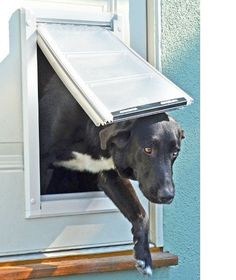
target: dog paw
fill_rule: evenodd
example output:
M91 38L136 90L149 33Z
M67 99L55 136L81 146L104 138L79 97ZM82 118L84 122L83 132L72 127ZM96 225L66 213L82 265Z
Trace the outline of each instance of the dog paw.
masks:
M136 260L136 267L139 272L144 275L151 276L152 276L152 270L150 266L148 265L146 265L145 261L141 260Z

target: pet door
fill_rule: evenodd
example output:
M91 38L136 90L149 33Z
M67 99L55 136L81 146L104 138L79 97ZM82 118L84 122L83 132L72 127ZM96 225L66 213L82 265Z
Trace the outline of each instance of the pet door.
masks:
M112 31L105 27L74 24L38 23L38 44L58 75L64 83L67 88L97 126L128 119L149 115L182 107L191 103L193 99L165 77L115 36Z

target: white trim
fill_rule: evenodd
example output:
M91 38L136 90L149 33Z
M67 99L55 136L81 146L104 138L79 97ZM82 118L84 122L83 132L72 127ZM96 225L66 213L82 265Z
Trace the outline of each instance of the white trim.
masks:
M156 0L147 0L146 2L146 6L147 12L146 10L147 22L147 59L149 63L155 67L156 65Z
M30 218L38 217L61 216L84 214L103 213L108 212L110 213L119 211L110 199L102 192L98 191L99 192L77 193L62 194L52 195L45 195L41 196L41 208L40 215L36 215L32 214Z
M148 62L150 63L161 72L161 0L146 0L147 6L147 52Z
M146 0L146 6L147 12L146 10L147 20L147 59L149 63L153 65L158 71L162 72L161 59L161 0ZM164 246L163 225L163 205L157 205L150 202L149 201L150 230L150 241L154 243L158 246Z
M162 27L161 22L162 17L161 12L161 1L163 0L155 0L157 1L156 8L156 43L156 67L158 70L158 71L162 72L162 67L161 54L162 46L161 47L162 40L161 42L162 34Z
M149 202L149 206L150 224L149 228L150 232L150 242L154 243L157 246L163 247L164 245L163 226L163 205L157 205L153 203Z
M130 44L130 32L129 13L129 0L112 0L113 4L112 5L112 10L113 14L117 16L116 20L114 17L113 22L113 31L116 35L119 38L127 45L129 46Z
M26 211L26 217L29 216L33 212L40 212L40 186L39 151L39 137L38 114L38 98L37 83L38 85L37 76L37 71L36 64L37 66L36 45L36 23L31 14L27 11L21 8L21 23L20 21L21 29L21 47L22 83L23 115L23 127L24 149L24 177L25 193L26 197L25 201ZM29 202L33 200L33 204Z
M53 10L57 9L66 11L67 10L73 11L74 10L77 12L86 12L89 10L90 12L97 13L112 12L112 2L115 0L98 0L100 1L94 0L23 0L23 3L26 8L31 9L35 12L38 17L41 14L45 17L44 13L48 10Z

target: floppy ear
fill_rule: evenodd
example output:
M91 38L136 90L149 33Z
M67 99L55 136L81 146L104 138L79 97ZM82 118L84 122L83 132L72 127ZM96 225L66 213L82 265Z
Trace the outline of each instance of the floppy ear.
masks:
M100 139L101 147L102 150L106 150L109 142L113 143L119 148L123 148L128 142L130 135L130 130L132 127L135 121L125 121L127 122L118 123L110 125L107 127L101 130L99 134Z

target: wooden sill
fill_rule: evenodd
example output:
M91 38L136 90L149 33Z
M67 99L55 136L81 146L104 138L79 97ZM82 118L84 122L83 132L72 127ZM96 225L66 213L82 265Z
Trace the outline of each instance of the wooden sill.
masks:
M111 272L129 270L135 269L135 263L132 251L124 251L120 252L108 253L101 254L60 257L41 260L34 260L11 262L0 264L0 280L10 280L38 279L46 277L63 276L105 272ZM152 248L153 268L169 266L178 264L178 257L168 252L163 252L158 248Z

